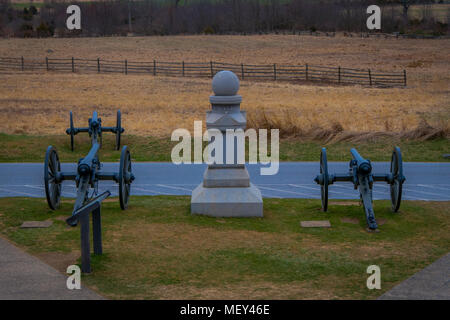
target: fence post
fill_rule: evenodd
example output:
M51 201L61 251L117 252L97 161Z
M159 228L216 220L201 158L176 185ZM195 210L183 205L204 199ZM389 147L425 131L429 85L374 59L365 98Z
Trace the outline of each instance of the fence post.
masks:
M97 68L99 74L100 72L100 58L97 58Z
M24 58L22 55L21 60L21 70L24 71Z
M153 60L153 74L155 77L156 73L156 60Z
M276 64L273 65L274 78L275 82L277 79L277 75Z
M244 79L244 66L241 62L241 77L243 81Z
M182 74L183 78L185 75L185 64L183 60L182 62Z
M214 75L213 70L213 63L214 62L210 61L210 67L211 73L211 77L212 79Z
M341 81L341 68L339 65L338 70L338 82L340 85Z
M306 64L305 69L306 81L308 81L308 64Z
M74 57L72 57L72 72L75 72L74 63Z
M127 76L127 60L125 60L125 73Z
M369 81L371 87L372 85L371 71L372 70L368 69Z
M46 70L49 71L49 64L48 57L46 57Z
M404 86L407 86L407 83L406 70L403 70L404 76Z

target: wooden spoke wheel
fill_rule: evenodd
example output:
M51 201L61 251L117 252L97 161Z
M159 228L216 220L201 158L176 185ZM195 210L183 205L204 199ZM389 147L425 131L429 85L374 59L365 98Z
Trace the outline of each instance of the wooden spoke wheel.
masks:
M390 173L393 179L390 185L390 190L392 209L393 212L398 212L401 202L402 190L402 185L405 180L403 174L402 161L402 157L401 152L399 147L395 147L392 156L391 160Z
M71 110L70 112L70 127L69 132L71 140L71 151L75 150L74 149L74 137L75 133L73 122L73 115Z
M321 195L322 209L325 213L327 211L328 203L328 191L329 179L327 163L327 159L326 148L322 148L320 159L320 171L321 179L320 183L321 191Z
M131 182L135 179L132 173L131 162L131 157L129 149L125 145L122 149L121 154L119 172L119 197L121 209L124 210L128 207L129 197L130 196Z
M117 111L116 126L116 150L118 150L120 149L121 139L121 135L123 131L122 127L121 126L121 114L120 110Z
M59 158L57 152L55 148L49 145L46 152L44 166L44 178L45 190L47 201L49 206L52 210L56 210L59 206L60 202L61 190L62 185L59 179L61 168Z

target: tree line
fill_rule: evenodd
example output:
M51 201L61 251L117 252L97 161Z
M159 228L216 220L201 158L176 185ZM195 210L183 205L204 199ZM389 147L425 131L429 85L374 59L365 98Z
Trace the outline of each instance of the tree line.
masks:
M0 36L15 37L82 36L103 36L135 34L140 35L205 34L244 34L267 33L293 33L304 30L333 32L337 31L358 32L366 32L367 9L368 5L377 4L382 8L382 32L395 32L406 33L415 32L430 33L440 35L448 32L449 11L446 21L437 21L430 11L433 4L443 0L428 1L419 0L207 0L109 0L86 2L69 2L78 5L81 9L81 30L67 30L66 25L68 3L54 0L45 0L42 4L25 7L15 5L8 0L0 0ZM419 18L408 16L408 9L412 3L421 4L421 14Z

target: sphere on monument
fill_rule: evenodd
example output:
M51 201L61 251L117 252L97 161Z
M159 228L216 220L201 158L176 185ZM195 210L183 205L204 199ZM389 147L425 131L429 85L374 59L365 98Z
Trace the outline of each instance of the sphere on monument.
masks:
M212 87L213 91L216 96L232 96L236 95L239 89L239 80L235 73L228 71L224 70L224 71L217 72L212 81Z

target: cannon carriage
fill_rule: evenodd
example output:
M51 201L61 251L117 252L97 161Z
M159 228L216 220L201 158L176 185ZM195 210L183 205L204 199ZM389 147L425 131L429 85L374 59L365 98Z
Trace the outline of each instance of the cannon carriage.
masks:
M102 171L102 165L99 159L98 153L101 147L102 138L102 132L111 132L116 134L116 150L120 149L120 138L124 130L121 126L121 116L120 109L117 113L116 127L102 127L101 120L95 110L88 122L88 127L82 128L76 128L73 124L73 115L70 111L70 126L65 132L71 136L71 148L73 152L74 140L74 136L81 132L87 132L91 138L91 149L85 157L79 159L76 171L72 172L67 172L61 171L61 166L57 150L53 146L49 146L46 152L44 166L44 183L46 196L49 207L54 211L59 207L62 188L62 182L66 180L74 180L76 184L77 192L76 198L72 214L74 214L94 197L98 195L98 184L100 180L112 180L119 184L119 196L120 206L124 211L127 207L129 202L130 190L131 184L135 178L132 172L131 161L131 155L127 146L123 146L121 153L119 168L118 172L108 172ZM74 227L77 223L78 219L72 219L67 222ZM90 197L89 194L89 189L94 189Z
M328 209L328 186L336 182L341 182L345 181L352 182L355 190L359 188L360 199L363 206L369 231L374 231L378 228L372 204L372 193L373 183L379 181L384 181L390 185L391 210L396 213L400 207L402 192L402 185L404 182L402 155L399 147L395 147L392 154L390 168L390 172L385 174L373 174L371 161L362 157L354 147L350 150L352 158L349 163L349 172L346 174L328 174L328 168L326 148L322 148L320 158L320 173L314 179L316 183L320 185L321 193L322 210L326 212Z

